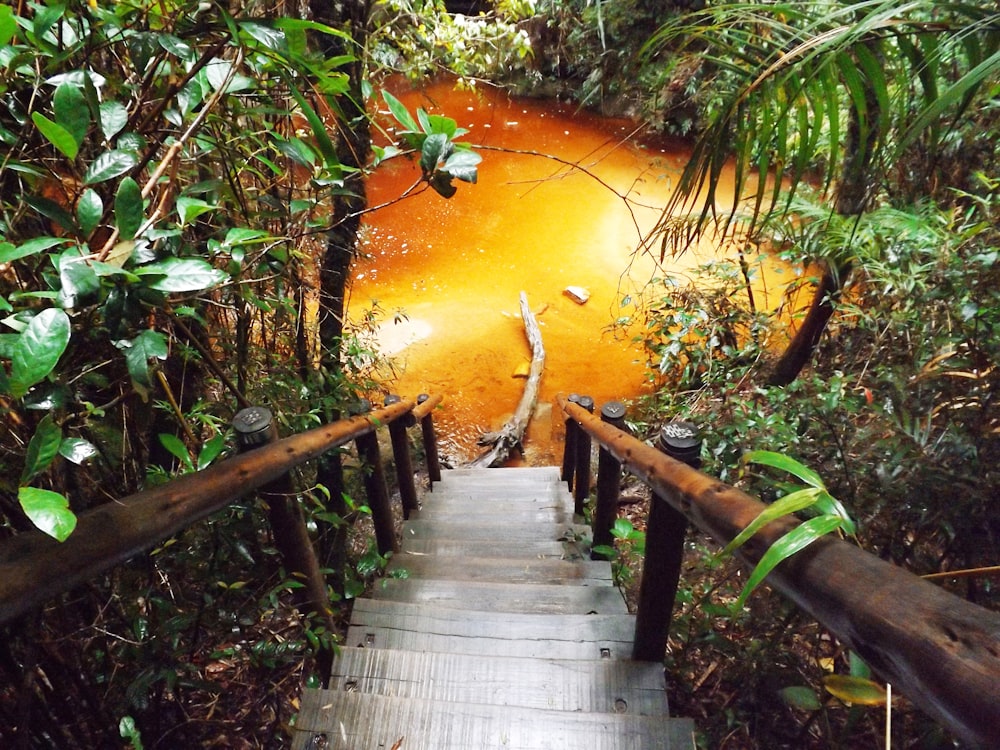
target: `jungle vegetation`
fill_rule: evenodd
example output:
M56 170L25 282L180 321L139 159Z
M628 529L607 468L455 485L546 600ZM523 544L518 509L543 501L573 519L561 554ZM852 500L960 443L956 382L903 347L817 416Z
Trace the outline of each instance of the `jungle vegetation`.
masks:
M743 456L762 449L794 457L815 469L856 521L858 544L920 574L969 570L944 581L963 596L995 608L1000 490L998 183L996 142L1000 123L1000 16L991 4L888 0L771 3L500 0L481 16L451 14L443 4L407 0L291 3L160 1L20 2L0 6L0 411L0 540L37 528L58 538L72 533L77 513L206 465L233 449L225 426L240 405L270 403L288 432L336 417L378 389L380 360L361 328L344 327L345 283L365 205L364 176L385 160L416 152L425 166L422 187L446 197L475 179L477 159L452 119L409 112L380 90L387 76L455 75L463 86L490 82L640 117L651 128L692 138L692 155L679 192L645 247L652 254L678 253L701 232L719 232L733 260L709 266L696 286L665 276L647 289L637 309L656 393L644 406L643 422L681 416L706 424L705 470L770 500L789 491L782 480L751 471ZM281 747L310 658L331 632L295 611L257 502L249 499L6 630L0 649L0 743L5 747ZM763 590L735 609L741 583L734 567L693 536L691 565L669 654L673 710L697 720L704 748L876 746L881 715L828 689L828 673L871 676L817 627ZM381 561L365 535L357 465L334 456L300 476L302 503L321 538L334 601L352 597L376 575ZM747 292L759 250L779 253L803 273L798 287L812 301L803 317L763 315ZM900 747L953 747L954 741L904 704L894 728ZM714 200L719 170L733 161L751 200L728 206ZM642 534L624 531L618 549L627 563ZM372 132L391 127L397 146L372 147Z

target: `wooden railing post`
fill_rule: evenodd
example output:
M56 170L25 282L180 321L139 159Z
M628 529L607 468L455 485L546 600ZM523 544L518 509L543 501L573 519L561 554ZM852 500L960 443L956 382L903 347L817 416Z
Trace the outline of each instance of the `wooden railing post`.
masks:
M335 631L327 588L295 493L290 474L285 474L261 488L258 494L266 504L275 545L281 555L288 576L300 579L305 586L295 591L300 606L306 612L316 612L323 618L331 633ZM240 451L244 452L278 440L277 426L269 409L262 407L248 407L237 413L232 421Z
M404 519L408 519L411 512L418 509L419 505L414 478L407 429L416 422L412 414L408 414L392 422L388 426L391 442ZM385 397L384 405L388 406L401 401L401 396L390 394Z
M647 522L646 547L638 604L633 652L633 659L645 661L663 661L680 574L688 523L686 517L670 505L665 499L654 493ZM676 421L663 425L656 445L662 452L695 468L699 468L701 440L695 426L687 422Z
M592 519L593 539L593 547L608 546L613 545L614 539L611 529L616 519L621 477L621 462L610 453L605 447L601 445L599 449L596 503ZM623 430L626 408L622 402L610 401L601 406L601 420ZM610 559L610 556L592 550L591 558L597 560Z
M433 489L433 483L441 481L441 470L436 436L433 419L432 411L428 410L426 414L420 417L421 430L428 473L431 489ZM431 398L427 393L418 395L417 404L421 406Z
M565 419L565 427L564 448L561 475L561 479L567 483L568 489L572 492L576 458L576 437L581 429L574 420L568 416ZM579 404L579 394L570 394L566 399L569 403Z
M381 556L398 550L387 485L383 468L377 434L372 431L357 437L355 442L359 458L362 464L362 471L368 506L371 511L377 548ZM363 399L351 413L362 414L371 411L371 403Z
M574 514L583 515L586 500L590 490L591 466L591 451L592 441L590 435L582 429L577 429L575 443L575 464L573 488L574 502ZM588 396L580 396L577 402L580 406L593 414L594 408L594 400Z

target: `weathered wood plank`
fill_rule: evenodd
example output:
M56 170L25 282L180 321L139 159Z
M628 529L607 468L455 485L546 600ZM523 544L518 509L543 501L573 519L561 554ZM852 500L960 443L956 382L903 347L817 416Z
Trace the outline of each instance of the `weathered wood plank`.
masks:
M519 558L549 558L570 560L589 558L589 540L559 542L543 540L523 541L515 545L497 545L491 540L447 539L418 539L410 538L404 540L404 549L411 554L420 554L448 556L481 556Z
M481 582L409 579L386 579L373 588L372 598L430 604L436 606L503 613L511 612L561 614L627 614L627 609L623 597L617 589L606 586L554 586L541 584Z
M437 523L457 523L464 522L480 524L553 524L565 526L579 524L583 518L574 516L573 509L562 509L551 507L542 507L518 506L499 502L496 507L478 508L474 505L469 506L453 505L442 508L438 506L423 506L420 510L410 512L409 520L422 520Z
M293 732L293 749L304 750L323 747L329 750L373 750L377 748L408 750L586 750L693 750L692 725L689 720L619 714L564 712L530 708L403 699L356 693L315 690L306 692Z
M411 578L462 581L491 581L511 584L522 583L542 583L552 585L613 585L611 566L609 562L588 560L570 561L557 559L464 557L458 565L453 558L442 556L415 555L403 553L393 557L388 567L390 573L396 578L403 571ZM483 553L488 554L489 550L484 548Z
M516 544L528 541L565 541L579 538L590 539L590 530L587 526L575 524L513 523L500 527L491 522L477 523L473 520L461 521L451 521L414 519L403 524L402 539L404 545L410 539L453 539L486 540L498 544Z
M355 603L346 642L350 646L473 654L488 654L526 658L578 659L626 659L631 652L635 618L628 615L563 615L507 613L500 619L492 612L467 611L386 600L359 599Z
M452 654L349 647L340 649L333 667L329 688L333 691L345 690L388 696L498 705L505 705L578 712L598 712L655 716L668 715L663 665L636 661L529 659L477 654Z

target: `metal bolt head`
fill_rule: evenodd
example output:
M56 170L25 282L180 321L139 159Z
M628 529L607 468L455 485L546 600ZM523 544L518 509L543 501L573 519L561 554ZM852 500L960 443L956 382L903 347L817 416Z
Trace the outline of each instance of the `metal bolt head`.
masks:
M626 407L622 402L613 400L604 404L601 409L601 415L603 420L607 422L616 422L624 419L626 412Z
M267 407L257 406L244 408L233 417L232 424L237 436L238 443L243 447L250 447L269 442L274 437L274 421L272 412Z
M701 437L697 426L690 422L682 421L673 421L661 426L658 442L659 449L672 457L694 466L700 464Z

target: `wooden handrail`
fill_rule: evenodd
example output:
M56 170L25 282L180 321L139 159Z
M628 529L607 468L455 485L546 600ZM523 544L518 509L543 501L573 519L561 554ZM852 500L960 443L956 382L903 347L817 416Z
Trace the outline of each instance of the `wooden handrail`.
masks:
M75 531L62 544L39 531L23 532L0 543L0 624L6 623L165 539L249 493L281 477L299 465L414 411L413 400L402 400L380 409L284 438L219 463L200 472L185 475L170 482L80 514Z
M867 662L885 680L965 741L984 747L1000 747L1000 614L973 604L840 539L828 535L781 563L765 581L815 618ZM558 400L563 412L683 516L722 545L728 543L766 507L763 503L648 446L560 396ZM770 545L798 524L794 518L785 517L763 527L737 553L746 567L753 567Z

